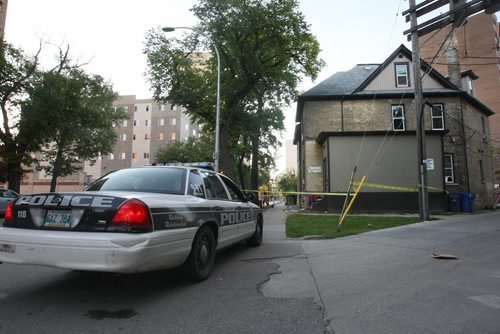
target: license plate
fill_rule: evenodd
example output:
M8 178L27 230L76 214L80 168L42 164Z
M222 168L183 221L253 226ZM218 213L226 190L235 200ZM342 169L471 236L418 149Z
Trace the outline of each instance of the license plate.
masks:
M0 244L0 252L11 253L15 253L15 245L5 244Z
M69 228L71 227L72 219L71 210L48 210L47 215L46 214L44 225L48 227Z

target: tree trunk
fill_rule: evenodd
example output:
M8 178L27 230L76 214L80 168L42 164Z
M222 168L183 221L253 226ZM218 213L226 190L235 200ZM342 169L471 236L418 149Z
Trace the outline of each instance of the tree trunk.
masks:
M252 141L251 140L252 154L251 176L251 188L257 190L259 185L259 172L258 168L259 164L259 136L260 130L253 134Z
M8 188L18 193L20 193L20 189L23 171L22 170L21 163L8 163L7 166L7 176Z
M56 158L54 162L54 166L52 174L50 189L50 192L55 192L56 190L57 184L57 180L60 174L60 168L62 161L63 157L63 153L61 149L59 147L58 149L56 157Z
M243 163L245 155L242 153L239 158L237 167L240 184L240 187L244 190L246 189L244 173L243 168Z
M225 126L221 127L219 136L220 154L219 161L220 165L219 168L221 172L232 180L234 175L233 170L233 161L230 154L229 149L229 126Z

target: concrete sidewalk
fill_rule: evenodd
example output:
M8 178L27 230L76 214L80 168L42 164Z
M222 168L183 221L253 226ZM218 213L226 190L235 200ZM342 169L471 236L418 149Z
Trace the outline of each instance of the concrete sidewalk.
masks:
M281 273L272 275L270 281L261 286L261 292L266 296L278 298L311 298L323 308L328 325L327 331L341 333L500 333L500 212L457 216L452 216L443 220L421 223L366 233L360 235L329 240L286 240L284 223L286 216L282 206L265 211L265 242L279 242L295 243L299 250L296 255L274 259ZM434 253L456 255L458 260L438 260L432 257Z

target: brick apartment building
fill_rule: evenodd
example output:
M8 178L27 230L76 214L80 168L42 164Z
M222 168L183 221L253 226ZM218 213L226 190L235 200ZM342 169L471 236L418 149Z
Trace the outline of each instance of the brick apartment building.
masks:
M81 171L72 175L58 179L57 191L80 191L90 182L111 171L123 168L143 166L155 162L155 156L159 149L175 141L183 141L192 136L200 136L200 126L192 122L183 108L169 104L158 104L152 99L136 99L136 95L126 95L118 98L112 105L117 108L123 108L128 114L129 118L113 125L117 135L117 140L113 152L105 156L99 158L95 164L91 166L87 161ZM21 187L21 194L44 192L49 190L51 177L34 169L25 174Z
M7 12L8 0L0 0L0 40L4 40L3 39L5 28L6 16Z
M466 24L457 29L456 33L459 53L459 60L462 73L472 72L477 76L477 80L468 80L461 87L472 94L497 114L489 116L492 144L496 148L493 153L494 157L495 179L496 184L500 184L500 40L499 36L500 26L495 14L480 13L469 18ZM421 58L430 63L437 54L432 66L444 76L448 76L448 70L446 54L446 43L442 49L441 47L450 33L450 27L446 27L435 35L431 34L425 36L420 39L422 47L420 51Z

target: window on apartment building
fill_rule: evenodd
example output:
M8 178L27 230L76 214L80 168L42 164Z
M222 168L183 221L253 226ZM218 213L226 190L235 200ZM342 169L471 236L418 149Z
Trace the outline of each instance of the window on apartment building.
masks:
M144 138L146 139L144 140L149 140L150 139L150 135L146 133Z
M126 141L127 139L127 135L125 134L121 134L120 137L121 142L122 141Z
M138 121L136 120L133 121L133 126L137 126L138 125Z
M146 119L145 122L145 126L148 126L149 124L149 120Z
M123 120L122 123L122 127L127 127L128 123L128 121L127 120Z
M158 119L158 126L163 126L165 124L165 120L162 118L160 119Z
M409 63L405 62L407 63L395 63L395 79L396 87L408 87L410 86L409 73Z
M481 160L479 160L480 176L481 183L484 183L485 181L485 177L483 161Z
M164 133L159 133L157 136L157 140L164 140Z
M171 135L171 140L176 140L176 132L172 132Z
M444 105L442 104L433 104L431 111L432 129L435 130L444 130Z
M133 134L133 140L136 140L136 134Z
M137 153L133 152L132 155L132 159L137 159Z
M174 125L175 127L176 123L176 118L172 118L171 121L171 125Z
M114 160L114 155L115 154L111 153L109 155L109 160Z
M146 111L149 112L150 110L150 105L146 105Z
M150 155L150 154L146 152L143 154L143 158L145 159L149 159Z
M449 184L455 182L454 179L454 171L453 158L453 154L449 154L445 153L443 156L444 171L445 183Z
M160 111L165 111L165 105L161 104L160 107Z
M138 107L136 104L134 107L134 112L138 112Z
M176 111L177 107L174 105L170 105L170 110L172 111Z
M120 159L123 160L126 158L126 155L123 151L120 155Z
M402 105L393 105L392 108L392 118L393 130L396 131L405 131L405 119L404 106Z

